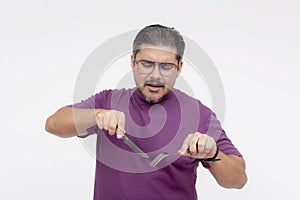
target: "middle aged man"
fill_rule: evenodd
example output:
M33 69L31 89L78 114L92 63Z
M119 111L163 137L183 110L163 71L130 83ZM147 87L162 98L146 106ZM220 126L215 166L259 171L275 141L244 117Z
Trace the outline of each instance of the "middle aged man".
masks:
M150 25L141 30L137 35L133 44L133 53L131 57L131 66L137 87L130 89L124 89L104 90L79 103L61 108L46 121L46 131L61 137L86 136L97 133L97 153L94 195L94 200L147 199L193 200L197 199L197 193L195 188L197 167L199 162L208 169L220 185L227 188L242 188L247 181L244 159L226 135L219 122L212 111L197 100L174 88L175 81L181 72L183 65L182 59L185 46L182 36L175 29L159 25ZM153 169L149 164L150 160L139 157L120 139L124 134L152 158L160 152L165 151L172 153L181 153L158 167Z

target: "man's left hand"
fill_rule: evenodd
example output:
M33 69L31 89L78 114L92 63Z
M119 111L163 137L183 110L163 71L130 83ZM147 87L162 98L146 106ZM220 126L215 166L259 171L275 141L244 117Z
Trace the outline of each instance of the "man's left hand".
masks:
M199 133L200 132L196 132L188 135L184 141L181 148L178 152L182 155L187 156L194 158L201 159L212 158L215 154L217 150L217 148L215 140L211 137L205 134Z

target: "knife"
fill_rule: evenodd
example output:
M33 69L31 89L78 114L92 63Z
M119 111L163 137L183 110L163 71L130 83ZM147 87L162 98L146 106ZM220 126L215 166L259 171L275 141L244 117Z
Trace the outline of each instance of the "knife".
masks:
M149 156L144 152L135 144L126 136L124 135L123 134L122 139L124 142L126 144L135 152L139 155L144 158L149 158Z

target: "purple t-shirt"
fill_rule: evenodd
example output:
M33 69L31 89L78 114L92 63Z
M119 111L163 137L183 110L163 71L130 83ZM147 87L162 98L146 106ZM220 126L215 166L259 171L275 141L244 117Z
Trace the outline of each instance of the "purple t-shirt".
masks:
M155 167L151 167L149 164L156 155L163 152L174 153L178 151L187 135L196 132L207 134L214 138L221 152L228 154L241 155L226 135L215 115L212 111L197 100L176 89L174 89L158 103L154 104L150 104L144 100L136 88L131 89L105 90L79 103L74 104L73 107L90 109L97 108L118 110L124 112L126 121L125 125L126 135L145 152L149 155L148 159L143 158L136 154L122 141L95 126L89 128L87 133L91 134L96 133L97 135L96 155L97 153L94 193L94 200L162 200L166 199L175 200L197 200L197 195L195 185L199 160L188 157L173 154L163 160ZM209 168L209 164L201 163L204 167Z

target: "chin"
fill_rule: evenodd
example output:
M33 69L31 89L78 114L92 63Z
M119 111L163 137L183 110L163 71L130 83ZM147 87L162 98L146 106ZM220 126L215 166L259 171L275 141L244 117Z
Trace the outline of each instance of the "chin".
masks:
M142 93L142 95L147 102L150 103L156 103L160 102L162 98L164 95L152 94L146 93Z
M146 92L146 88L140 87L138 91L139 91L140 95L144 98L143 99L149 103L156 103L160 102L160 101L162 97L162 95L155 94L151 94L151 92L147 91Z
M159 103L162 99L162 98L168 94L168 92L162 92L164 91L157 93L152 93L146 90L148 89L145 88L140 88L139 93L140 91L140 93L146 102L147 101L149 103L156 104L154 103Z
M161 98L155 98L149 97L145 97L145 100L149 103L153 104L158 103L161 101Z

